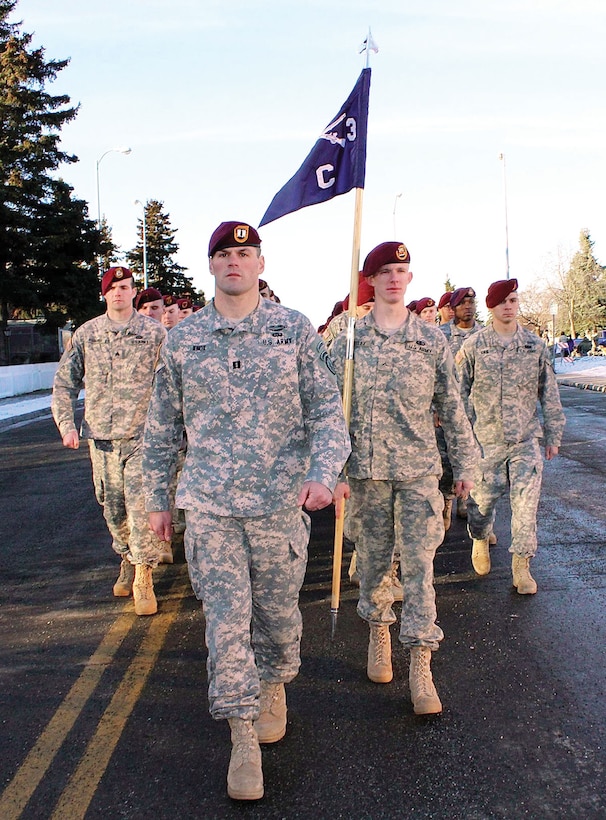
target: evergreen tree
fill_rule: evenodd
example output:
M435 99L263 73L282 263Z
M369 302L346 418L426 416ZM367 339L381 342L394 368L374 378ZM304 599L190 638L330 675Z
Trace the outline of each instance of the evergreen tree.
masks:
M169 215L163 212L163 203L153 199L148 201L144 207L146 234L146 249L148 280L148 286L157 288L162 293L177 296L191 296L194 301L203 298L203 294L199 294L193 285L192 279L184 275L186 268L178 264L174 259L179 247L174 240L176 229L171 228ZM134 249L127 254L128 263L140 282L143 282L143 217L138 220L138 242Z
M120 254L120 247L113 242L112 233L112 229L108 224L105 216L101 218L100 235L100 257L99 262L101 274L116 264L116 260Z
M580 232L579 249L575 254L568 270L562 278L562 286L559 290L560 316L567 316L571 337L575 337L579 331L594 333L598 327L602 327L606 322L606 307L604 303L606 296L606 269L598 263L593 253L593 244L589 231L585 230Z
M69 107L69 96L52 96L44 89L67 64L67 60L45 60L44 48L32 49L30 35L20 31L20 23L11 23L8 18L15 9L16 0L0 0L0 325L3 331L9 318L17 311L24 311L58 321L69 315L72 301L79 320L97 312L98 283L94 258L99 250L99 231L88 217L86 202L72 198L72 187L52 175L62 163L74 163L77 158L60 150L60 129L77 115L77 107Z

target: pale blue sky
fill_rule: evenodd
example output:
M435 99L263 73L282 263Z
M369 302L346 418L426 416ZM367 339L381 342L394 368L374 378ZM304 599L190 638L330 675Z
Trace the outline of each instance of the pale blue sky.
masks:
M363 209L361 260L378 242L399 238L409 246L415 275L407 297L440 296L447 275L456 286L472 285L483 298L490 282L505 276L505 216L501 151L506 156L510 270L523 288L554 267L558 253L574 253L581 229L590 229L599 261L606 264L606 162L605 153L606 7L601 0L397 0L309 2L184 0L21 0L15 14L50 58L72 58L49 91L67 94L82 107L76 121L63 130L63 147L81 160L62 173L97 218L95 162L109 148L130 145L131 155L107 154L100 166L101 207L124 251L134 246L140 209L133 200L160 199L178 231L179 261L209 297L214 292L206 257L209 234L221 220L238 219L257 224L276 191L292 176L353 87L365 60L357 51L370 26L380 51L372 56L367 172ZM354 208L354 192L266 225L262 231L267 279L285 304L302 310L318 326L348 289Z

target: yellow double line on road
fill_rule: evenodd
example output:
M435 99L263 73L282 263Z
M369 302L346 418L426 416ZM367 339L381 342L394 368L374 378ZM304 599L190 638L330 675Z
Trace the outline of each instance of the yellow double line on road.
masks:
M106 769L128 719L140 695L165 641L168 631L176 618L186 595L191 591L184 566L180 575L169 588L168 600L163 600L160 612L149 619L149 629L109 703L76 769L63 792L51 817L55 820L84 818L97 787ZM15 820L19 818L54 759L110 663L136 620L131 609L116 620L27 756L0 798L0 819Z

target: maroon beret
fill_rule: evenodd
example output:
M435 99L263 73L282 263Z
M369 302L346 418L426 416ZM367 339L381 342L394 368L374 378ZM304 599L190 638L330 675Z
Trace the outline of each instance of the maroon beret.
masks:
M183 297L179 298L177 302L180 310L183 310L193 308L193 303L190 297Z
M419 316L423 310L428 307L433 307L436 303L431 297L425 297L419 300L418 300L414 309Z
M513 278L514 279L500 280L492 283L489 287L486 299L486 304L489 309L491 309L503 302L511 293L517 290L518 286L517 279Z
M164 295L163 297L164 305L165 307L169 307L174 305L178 305L178 301L176 297L172 295Z
M417 304L417 300L412 300L411 302L406 305L407 309L412 312L416 311Z
M105 295L113 283L117 281L122 281L129 278L132 280L132 273L130 269L125 267L112 267L102 276L101 287L102 295Z
M475 299L476 294L474 289L470 287L463 287L459 288L452 292L450 300L450 306L454 309L461 303L464 298L470 297Z
M221 223L215 230L210 238L208 254L210 258L219 250L231 247L245 246L260 247L261 241L258 233L254 227L242 222L232 221Z
M151 287L149 287L138 294L135 300L135 309L137 310L143 305L149 302L160 300L162 300L162 295L158 289Z
M408 250L402 242L384 242L373 249L366 258L363 267L363 275L366 277L371 276L377 272L383 265L394 263L399 263L410 262L410 255Z
M438 303L438 310L439 310L446 306L451 304L452 291L446 291L441 297Z
M365 304L370 301L374 300L374 289L368 282L364 275L360 271L358 287L358 295L357 302L359 306Z

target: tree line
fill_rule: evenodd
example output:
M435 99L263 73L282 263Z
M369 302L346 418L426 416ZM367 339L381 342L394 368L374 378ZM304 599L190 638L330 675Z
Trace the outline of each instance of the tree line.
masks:
M46 89L70 61L45 58L45 49L32 47L32 35L21 31L21 23L8 21L17 6L17 0L0 0L0 329L5 332L10 318L36 318L53 334L70 319L76 326L104 310L99 298L99 274L124 254L113 242L111 227L104 219L99 226L90 217L88 203L75 197L73 188L59 175L59 167L77 162L78 157L60 149L61 128L77 116L78 106L72 106L68 95L53 95ZM556 315L556 333L567 332L571 337L606 327L606 270L595 258L589 230L581 231L579 249L569 261L561 253L547 276L521 289L522 315L527 325L540 333L551 326ZM150 198L144 207L144 215L138 221L136 246L124 255L140 286L144 278L144 232L148 285L178 296L190 295L194 301L203 302L204 294L196 290L184 267L174 260L179 247L162 201Z
M527 325L540 333L547 329L551 334L554 330L557 338L562 332L574 339L579 335L586 335L590 339L601 329L606 327L606 267L600 264L594 255L594 245L589 230L580 231L579 247L570 260L561 250L541 277L537 277L531 285L522 289L520 294L521 316Z
M68 64L69 60L46 59L44 48L33 48L32 35L22 31L22 23L9 20L17 5L17 0L0 0L0 328L6 343L7 324L10 319L36 318L53 334L70 319L76 326L103 311L99 298L99 270L115 264L120 250L112 241L110 226L105 221L99 227L90 216L88 203L76 197L73 188L60 176L59 169L78 161L78 157L61 149L60 142L61 129L78 115L78 106L71 105L69 95L51 95L47 88ZM191 278L185 275L186 269L175 261L178 245L168 216L160 200L148 200L144 210L149 285L177 296L190 295L195 300L203 300L203 294L196 291ZM143 216L138 225L138 243L125 256L139 283L143 283Z

